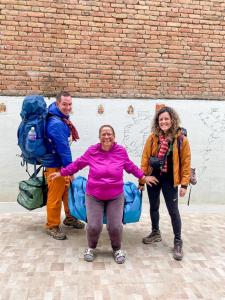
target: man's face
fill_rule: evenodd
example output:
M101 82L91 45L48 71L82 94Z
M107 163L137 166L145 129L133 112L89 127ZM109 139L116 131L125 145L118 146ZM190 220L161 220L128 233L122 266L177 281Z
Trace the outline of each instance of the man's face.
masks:
M57 102L57 106L58 108L64 115L69 116L70 112L71 114L72 108L72 100L71 96L61 96L61 100L58 100Z

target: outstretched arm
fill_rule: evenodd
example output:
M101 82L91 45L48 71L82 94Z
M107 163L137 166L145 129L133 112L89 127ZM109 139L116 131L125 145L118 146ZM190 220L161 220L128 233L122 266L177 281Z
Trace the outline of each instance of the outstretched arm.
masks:
M136 177L140 179L141 178L144 176L144 172L140 169L130 160L126 150L124 149L125 152L124 153L125 158L124 169L126 172L130 174L130 173Z
M49 180L53 180L58 177L61 176L66 176L75 174L77 172L85 167L89 164L89 159L88 161L89 156L88 153L88 149L81 157L77 159L66 167L61 169L60 172L55 172L49 175Z

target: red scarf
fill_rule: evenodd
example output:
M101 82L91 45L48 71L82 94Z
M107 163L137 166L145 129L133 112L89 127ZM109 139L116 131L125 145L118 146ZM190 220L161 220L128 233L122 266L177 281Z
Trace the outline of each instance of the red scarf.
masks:
M63 120L67 125L69 128L71 132L72 137L72 141L75 141L79 139L79 135L77 130L73 124L69 119L63 118Z
M160 146L159 151L157 157L162 159L163 158L164 158L168 151L169 147L168 139L164 137L161 135L159 138ZM167 172L167 160L166 158L164 165L162 169L162 172Z

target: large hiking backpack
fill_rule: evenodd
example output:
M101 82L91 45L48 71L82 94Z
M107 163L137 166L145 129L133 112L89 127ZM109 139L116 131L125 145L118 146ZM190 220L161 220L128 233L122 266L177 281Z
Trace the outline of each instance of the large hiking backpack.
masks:
M181 132L181 134L177 139L178 151L179 161L181 165L181 155L180 153L183 141L183 136L187 136L187 130L184 128L180 128ZM193 185L197 184L197 178L195 168L191 168L190 184Z
M31 164L34 165L34 174L36 171L36 165L42 165L47 167L52 162L53 158L53 153L48 153L47 146L47 140L45 135L46 121L48 113L47 110L47 106L43 96L39 95L31 95L25 97L22 105L22 109L20 115L22 119L17 132L18 144L22 152L21 154L22 160L22 165L26 165L26 171L27 169L27 164ZM36 140L28 140L28 133L32 127L34 127L36 134Z
M81 176L77 176L73 181L70 186L68 198L68 204L71 215L82 221L87 222L87 217L85 199L85 193L86 189L87 179ZM134 183L130 182L126 182L123 187L124 193L124 201L123 220L123 224L130 223L134 223L139 221L141 215L142 207L142 194L135 185ZM105 224L107 223L106 214L103 218L103 223Z
M183 141L183 137L186 136L187 136L187 130L184 128L180 128L181 132L181 134L177 139L178 150L179 162L181 166L181 149ZM190 198L191 194L192 186L193 185L197 184L197 180L196 171L195 171L196 169L191 167L191 172L189 185L190 187L188 198L188 206L190 203Z

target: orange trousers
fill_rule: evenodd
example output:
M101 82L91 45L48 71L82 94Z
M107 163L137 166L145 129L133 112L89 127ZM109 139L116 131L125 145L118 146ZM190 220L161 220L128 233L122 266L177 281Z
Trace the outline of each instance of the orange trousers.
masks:
M64 177L61 176L51 181L48 180L48 176L52 173L55 172L59 172L60 168L47 168L45 172L45 177L47 181L48 185L47 209L47 220L46 227L51 228L59 226L61 222L61 211L62 203L63 201L64 209L66 217L71 217L68 206L68 190L70 183L70 176Z

